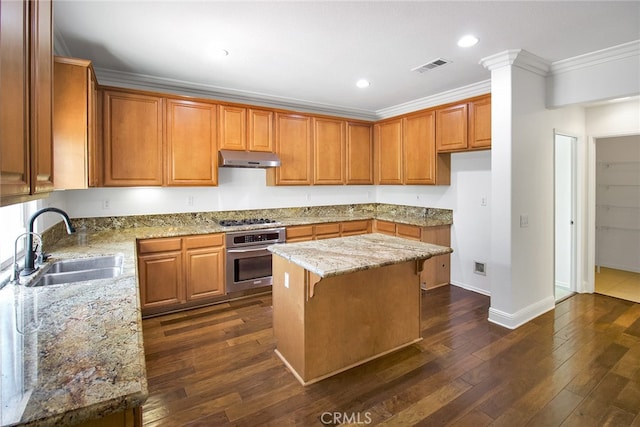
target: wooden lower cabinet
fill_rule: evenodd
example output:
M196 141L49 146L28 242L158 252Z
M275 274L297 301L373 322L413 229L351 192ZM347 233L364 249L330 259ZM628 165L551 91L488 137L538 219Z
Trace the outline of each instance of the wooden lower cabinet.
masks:
M202 303L225 294L224 267L224 233L207 235L172 238L148 239L138 241L138 275L143 316L176 310L191 305Z
M317 240L332 238L341 236L340 223L329 223L325 224L319 224L314 226L314 239Z
M371 233L372 225L370 220L355 220L342 222L316 224L295 226L286 227L286 242L290 243L339 237Z
M184 239L185 247L185 257L186 297L187 301L197 300L224 295L225 291L224 280L224 234L209 235L188 237Z
M341 236L347 236L365 234L371 233L372 229L372 222L368 220L359 220L355 221L342 222L341 226Z
M383 234L401 237L444 246L450 247L451 243L450 234L450 225L446 225L426 227L421 227L380 220L376 220L375 223L374 231ZM450 283L450 254L430 258L425 261L421 275L421 285L423 289L430 289Z

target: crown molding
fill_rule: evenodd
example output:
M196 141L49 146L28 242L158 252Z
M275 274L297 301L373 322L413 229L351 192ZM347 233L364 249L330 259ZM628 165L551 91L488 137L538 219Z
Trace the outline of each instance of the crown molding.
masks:
M458 88L408 102L394 106L382 109L376 111L377 118L378 120L392 117L457 101L463 99L486 94L491 92L491 80L490 79Z
M179 95L192 96L230 102L247 103L267 107L330 115L363 120L374 121L378 118L374 111L364 110L277 96L248 91L238 90L179 80L127 72L118 71L95 67L95 73L101 86L111 86L154 91Z
M62 56L70 57L72 56L68 47L63 37L59 31L54 31L54 51L55 55Z
M527 51L522 49L510 49L481 59L479 63L489 70L492 70L508 66L514 66L534 73L544 77L549 74L550 66L550 62Z
M640 57L640 39L630 42L570 58L558 61L552 63L550 68L551 74L559 74L609 62L636 56Z

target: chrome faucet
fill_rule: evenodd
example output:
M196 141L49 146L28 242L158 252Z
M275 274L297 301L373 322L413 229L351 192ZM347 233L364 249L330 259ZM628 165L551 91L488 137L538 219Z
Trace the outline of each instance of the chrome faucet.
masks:
M40 243L40 247L42 248L42 238L40 234L33 232L26 232L19 235L16 239L14 243L13 271L13 275L12 276L11 281L15 283L19 282L20 271L19 266L17 260L17 250L18 252L17 246L18 242L22 237L27 236L37 236ZM26 247L25 250L26 253Z
M37 217L46 212L54 212L60 214L64 220L68 235L75 232L67 213L60 209L52 207L47 207L37 211L30 217L29 226L27 233L27 241L25 249L25 259L24 268L19 275L26 276L33 274L37 269L35 265L35 251L33 251L33 230L35 221ZM41 253L43 253L42 240L41 241Z

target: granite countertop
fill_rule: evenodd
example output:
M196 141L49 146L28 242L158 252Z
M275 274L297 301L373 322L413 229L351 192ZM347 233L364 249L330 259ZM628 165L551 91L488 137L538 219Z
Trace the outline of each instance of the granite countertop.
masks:
M136 272L136 239L185 236L344 221L380 219L420 226L451 224L450 212L440 216L421 218L396 212L394 207L392 212L358 213L323 212L278 218L274 224L223 227L209 218L182 216L157 218L149 223L136 223L147 218L110 218L107 227L102 227L100 220L72 220L92 231L57 237L54 244L44 248L51 257L48 264L63 259L119 254L124 254L124 272L116 278L41 287L16 286L10 283L0 289L0 330L2 378L0 398L0 425L34 425L47 426L72 424L142 405L147 397L147 389L139 293ZM328 276L446 253L452 249L409 240L375 234L341 238L337 247L334 239L274 246L273 252L291 259L321 276ZM30 280L36 280L47 266L43 266Z
M68 244L53 252L49 263L61 259L113 254L124 254L123 274L115 278L40 287L32 287L8 284L0 290L3 317L1 335L2 343L2 425L36 425L41 426L66 425L97 418L113 413L142 405L148 397L138 288L136 277L134 240L112 237L106 240L90 237L91 245ZM36 273L27 283L36 279L43 273Z
M304 242L272 245L268 247L271 252L288 260L323 278L409 261L425 259L453 252L451 248L428 243L380 234L379 233L368 234Z

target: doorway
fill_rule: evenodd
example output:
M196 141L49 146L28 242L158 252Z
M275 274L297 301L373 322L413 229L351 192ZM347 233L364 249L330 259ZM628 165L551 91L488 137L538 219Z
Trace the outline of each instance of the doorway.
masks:
M576 226L575 222L576 214L577 181L576 174L576 153L577 137L556 131L554 135L554 189L555 193L554 214L555 234L554 257L555 266L554 271L554 289L555 301L558 302L572 295L576 290L576 267L577 263L576 248Z
M595 144L596 173L595 182L595 292L640 303L640 135L623 135L596 139Z

